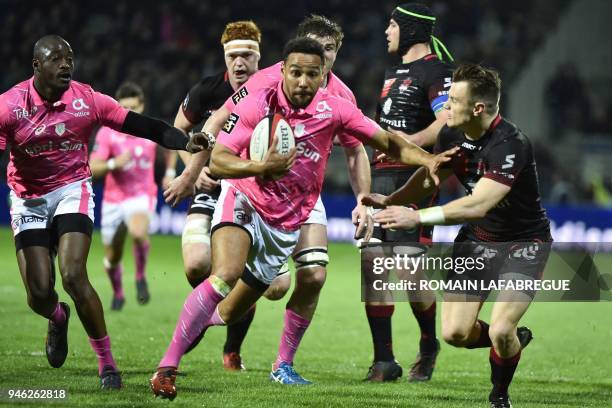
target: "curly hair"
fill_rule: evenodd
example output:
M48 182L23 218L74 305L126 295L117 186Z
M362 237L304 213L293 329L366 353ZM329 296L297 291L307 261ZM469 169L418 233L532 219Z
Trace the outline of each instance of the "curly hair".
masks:
M227 24L225 28L221 37L221 44L223 45L227 42L240 39L241 40L251 40L261 42L261 32L258 26L254 22L249 20L250 21L241 21L231 22Z

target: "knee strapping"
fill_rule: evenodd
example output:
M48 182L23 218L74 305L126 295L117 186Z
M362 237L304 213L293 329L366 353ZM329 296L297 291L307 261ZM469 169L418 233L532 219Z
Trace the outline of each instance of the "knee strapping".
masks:
M197 219L189 220L185 225L182 235L182 246L189 244L200 243L210 245L210 229L211 227L209 218L199 218Z
M295 254L293 258L295 262L296 269L317 267L318 266L325 267L329 262L329 258L326 247L310 247L302 250Z

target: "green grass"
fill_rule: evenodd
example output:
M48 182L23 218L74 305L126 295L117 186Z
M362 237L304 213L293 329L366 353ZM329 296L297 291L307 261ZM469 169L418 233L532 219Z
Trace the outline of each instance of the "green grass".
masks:
M146 307L136 304L130 246L126 248L124 285L127 299L123 312L107 312L106 318L116 360L123 373L124 389L118 392L103 392L98 389L97 363L73 307L69 338L70 350L68 359L62 369L53 369L47 364L44 352L46 321L29 310L16 263L10 231L0 228L0 267L4 276L0 285L0 388L62 388L68 391L69 399L47 405L76 407L93 406L127 407L132 406L258 406L336 406L485 407L489 388L488 350L464 350L443 346L433 380L427 384L408 384L405 380L389 384L362 384L372 356L370 335L360 297L359 259L356 250L348 245L331 245L329 274L316 315L296 357L296 369L316 385L297 388L268 383L269 368L276 354L286 299L276 302L260 301L255 319L242 351L248 371L236 374L224 372L221 365L221 349L225 334L225 328L212 328L197 349L183 359L181 368L187 375L178 379L178 397L173 403L153 399L147 384L169 341L178 315L189 289L182 271L179 238L154 236L148 271L152 300ZM537 303L531 307L523 321L534 330L535 339L523 354L511 392L516 407L563 407L612 406L612 303ZM397 305L393 323L395 356L407 368L417 352L417 327L407 303ZM96 234L89 259L89 275L106 308L110 305L111 289L102 268L100 239ZM69 301L68 297L58 284L61 300ZM486 305L482 315L488 320L490 305ZM16 406L13 402L0 401L1 406ZM42 406L42 401L30 401L30 406Z

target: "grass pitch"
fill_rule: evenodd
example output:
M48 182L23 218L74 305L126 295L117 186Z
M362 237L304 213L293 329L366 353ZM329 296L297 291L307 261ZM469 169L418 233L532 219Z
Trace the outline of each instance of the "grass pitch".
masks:
M70 299L57 284L61 299L68 302L73 309L69 335L69 357L61 369L50 368L43 353L47 322L28 309L24 288L18 273L10 229L0 229L0 266L3 276L0 285L0 387L6 396L7 389L66 389L69 398L61 401L28 401L0 400L0 406L27 405L31 406L110 407L162 406L169 404L174 407L283 406L469 407L488 406L489 376L488 350L461 350L443 344L432 382L424 384L409 384L404 380L387 384L366 384L362 382L372 358L370 334L360 296L359 256L355 248L344 244L331 244L329 274L316 315L303 341L295 362L296 370L316 384L308 387L288 387L268 382L269 367L276 354L287 297L277 302L261 300L242 353L247 372L226 373L221 366L221 350L225 334L225 328L211 328L199 347L183 359L181 369L186 375L177 379L178 397L174 402L155 400L149 390L148 381L167 346L184 300L190 289L183 274L179 238L159 236L153 237L148 276L152 299L146 307L138 305L135 298L133 263L130 248L126 246L124 282L127 303L121 312L110 312L111 288L102 268L102 249L99 235L95 235L88 263L90 277L102 300L116 360L123 373L124 389L118 392L99 391L96 360ZM534 330L534 340L524 352L510 392L515 407L612 407L612 303L535 303L521 322ZM393 321L394 349L398 360L407 371L417 351L417 326L408 304L397 304ZM490 306L486 305L481 316L488 321Z

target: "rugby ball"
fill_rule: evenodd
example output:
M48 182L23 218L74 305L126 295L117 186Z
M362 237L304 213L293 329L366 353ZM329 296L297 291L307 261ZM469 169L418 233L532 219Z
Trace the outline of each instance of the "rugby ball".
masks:
M262 161L265 155L272 143L274 139L278 139L278 143L276 149L277 152L283 155L288 154L291 149L295 147L295 140L293 132L289 124L280 114L276 113L264 117L256 126L252 133L249 149L249 159L256 161Z

